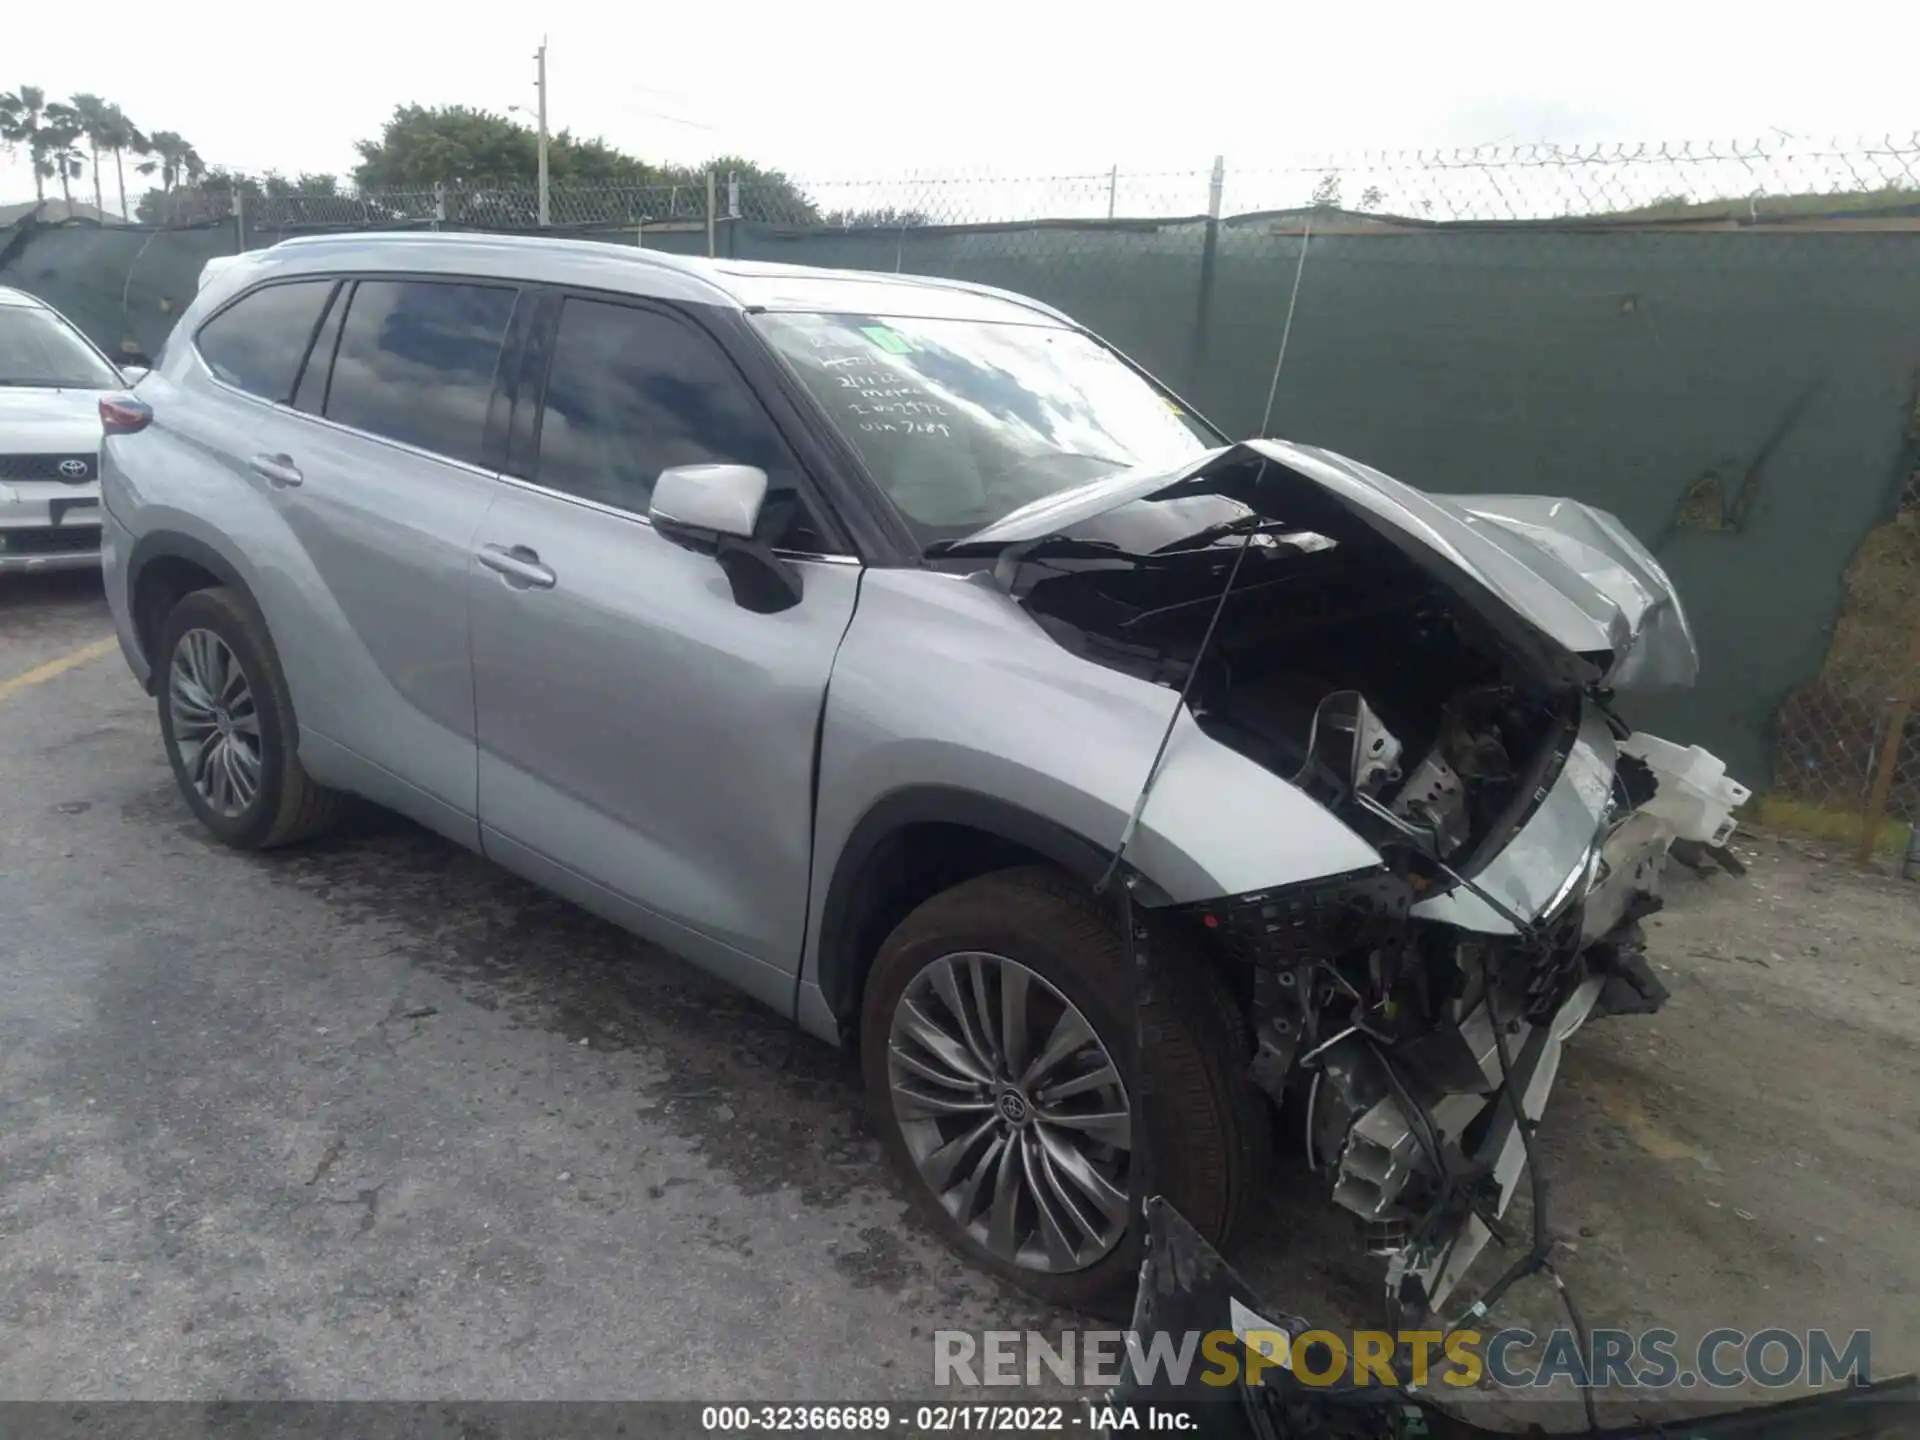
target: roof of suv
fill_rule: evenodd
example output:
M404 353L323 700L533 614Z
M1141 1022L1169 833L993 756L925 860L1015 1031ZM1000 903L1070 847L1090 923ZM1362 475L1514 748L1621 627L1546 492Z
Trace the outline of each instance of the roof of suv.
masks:
M10 287L0 286L0 306L23 308L37 308L46 309L51 308L38 298L26 292Z
M911 315L923 317L1073 325L1067 316L1035 300L970 282L918 276L685 256L627 245L543 237L441 232L373 232L296 238L248 254L219 273L236 288L267 272L288 273L444 270L463 275L563 284L749 310Z

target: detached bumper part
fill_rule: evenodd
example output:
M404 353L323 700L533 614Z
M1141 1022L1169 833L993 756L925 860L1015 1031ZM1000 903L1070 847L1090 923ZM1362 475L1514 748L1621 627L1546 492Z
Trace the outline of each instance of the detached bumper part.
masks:
M1234 1379L1220 1385L1217 1367L1195 1362L1175 1377L1165 1368L1127 1369L1122 1384L1102 1399L1119 1414L1127 1407L1153 1406L1160 1417L1150 1428L1174 1430L1165 1418L1176 1411L1190 1418L1184 1431L1218 1440L1282 1440L1341 1437L1345 1440L1413 1440L1413 1436L1481 1440L1542 1432L1485 1428L1434 1402L1436 1393L1401 1385L1355 1385L1344 1376L1329 1384L1306 1384L1291 1369L1291 1349L1316 1326L1312 1320L1288 1314L1252 1289L1167 1202L1155 1196L1146 1203L1147 1244L1130 1328L1144 1350L1162 1336L1233 1335ZM1598 1432L1598 1440L1650 1440L1682 1434L1728 1440L1828 1440L1910 1434L1920 1383L1910 1376L1680 1420L1646 1419ZM1137 1413L1126 1434L1146 1426Z
M1388 1259L1388 1292L1415 1314L1442 1304L1489 1242L1523 1175L1526 1151L1500 1082L1499 1060L1485 1003L1476 1006L1455 1034L1474 1072L1450 1081L1454 1087L1438 1094L1434 1079L1416 1075L1407 1055L1390 1055L1355 1037L1327 1050L1317 1096L1314 1144L1332 1159L1334 1201L1367 1223L1370 1248ZM1605 982L1597 975L1581 981L1545 1024L1520 1024L1508 1038L1512 1085L1530 1121L1543 1115L1566 1041L1592 1015Z

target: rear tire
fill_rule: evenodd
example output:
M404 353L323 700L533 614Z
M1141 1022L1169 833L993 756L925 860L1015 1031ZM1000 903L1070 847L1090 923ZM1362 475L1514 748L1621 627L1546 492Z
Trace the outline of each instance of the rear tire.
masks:
M862 1069L872 1119L920 1217L968 1260L1053 1305L1122 1320L1130 1313L1141 1257L1142 1151L1129 1127L1126 1152L1071 1125L1111 1102L1089 1094L1104 1053L1127 1084L1133 1034L1132 975L1111 906L1064 874L1038 867L995 872L963 883L921 904L883 942L865 986L861 1027ZM1150 948L1151 994L1145 1008L1149 1089L1145 1106L1153 1186L1215 1246L1230 1244L1263 1192L1271 1139L1266 1102L1248 1079L1245 1025L1202 955L1160 935ZM1004 1017L1009 974L1032 1011L1025 1062L1001 1063L1007 1044L977 1021L972 1032L942 994L956 993L965 1008L976 968L995 977L982 982L976 1015ZM1083 1083L1073 1101L1051 1099L1060 1070L1019 1083L1013 1073L1031 1069L1034 1049L1066 1023L1066 1005L1079 1012L1097 1043L1067 1062L1067 1076ZM1028 1185L1013 1246L992 1244L992 1190L1002 1174L993 1148L1000 1133L1021 1158L1010 1171ZM938 1059L917 1038L926 1019L987 1051L998 1078L959 1089L980 1066L980 1049L963 1052L934 1037L959 1070L929 1088L925 1062ZM1126 1227L1104 1246L1098 1231L1059 1223L1050 1245L1044 1207L1066 1221L1061 1192L1085 1217ZM1098 1207L1097 1190L1074 1180L1090 1166L1128 1198L1117 1220ZM958 1104L966 1113L929 1119L917 1101L925 1094ZM1063 1137L1084 1151L1065 1168L1056 1162ZM973 1148L954 1148L977 1127L988 1127ZM1084 1243L1065 1250L1058 1241L1083 1237ZM941 990L948 977L957 977L958 991ZM967 1188L976 1167L984 1178Z
M180 789L198 819L223 843L245 851L273 848L309 838L334 824L350 803L348 797L314 783L297 756L298 729L285 680L263 622L237 592L223 587L190 592L175 605L163 625L157 662L156 693L164 748Z

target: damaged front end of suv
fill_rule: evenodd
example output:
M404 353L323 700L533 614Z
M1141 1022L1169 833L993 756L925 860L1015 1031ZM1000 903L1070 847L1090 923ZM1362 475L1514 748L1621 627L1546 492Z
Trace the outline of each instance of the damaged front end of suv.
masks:
M1429 496L1337 454L1273 440L1216 450L1175 472L1129 472L1040 501L944 550L996 558L998 579L1056 641L1082 658L1185 691L1188 712L1207 735L1305 791L1370 845L1379 864L1177 907L1175 918L1207 936L1237 978L1255 1043L1251 1077L1282 1109L1337 1203L1364 1220L1370 1247L1385 1257L1390 1298L1414 1313L1439 1306L1499 1228L1526 1161L1516 1103L1530 1121L1542 1112L1567 1038L1595 1015L1656 1010L1666 996L1645 960L1639 921L1660 906L1660 877L1672 844L1725 847L1746 792L1711 755L1634 732L1613 709L1616 690L1688 686L1698 662L1681 604L1653 556L1610 515L1569 500Z

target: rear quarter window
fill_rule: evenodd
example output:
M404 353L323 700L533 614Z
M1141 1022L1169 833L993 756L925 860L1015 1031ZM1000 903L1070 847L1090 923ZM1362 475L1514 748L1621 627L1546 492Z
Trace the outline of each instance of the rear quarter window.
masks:
M198 352L218 379L250 394L282 404L289 399L314 332L335 282L329 278L272 284L245 294L200 327L195 340Z

